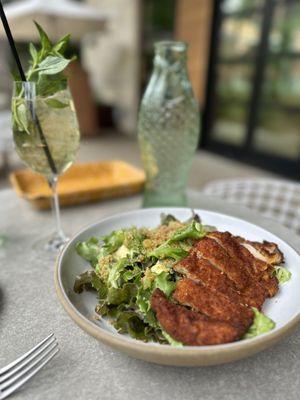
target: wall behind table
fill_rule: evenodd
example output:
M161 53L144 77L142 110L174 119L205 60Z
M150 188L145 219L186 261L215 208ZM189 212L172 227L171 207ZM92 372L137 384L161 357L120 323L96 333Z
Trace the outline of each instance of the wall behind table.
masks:
M205 97L206 77L209 55L210 38L213 13L213 0L177 0L176 5L175 32L175 36L177 40L183 40L189 44L188 63L189 74L195 94L201 106L203 106Z

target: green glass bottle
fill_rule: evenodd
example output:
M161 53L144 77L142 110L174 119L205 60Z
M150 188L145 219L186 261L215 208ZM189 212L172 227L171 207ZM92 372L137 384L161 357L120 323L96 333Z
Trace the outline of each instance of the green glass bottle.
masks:
M199 107L195 99L188 76L186 63L187 57L187 45L182 42L164 41L155 44L154 69L141 103L138 125L138 135L142 159L146 175L146 183L144 195L144 207L167 206L187 206L186 189L188 174L197 145L199 137L200 124Z

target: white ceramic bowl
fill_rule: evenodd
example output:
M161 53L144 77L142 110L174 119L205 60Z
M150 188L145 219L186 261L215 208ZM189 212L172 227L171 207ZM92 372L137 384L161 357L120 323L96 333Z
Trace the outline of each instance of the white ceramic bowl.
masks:
M75 277L89 267L87 263L76 254L75 247L76 242L84 240L92 236L101 236L109 233L113 230L134 226L141 227L156 227L160 222L160 216L161 212L174 214L179 220L185 220L191 216L191 210L183 208L154 208L138 210L112 216L89 226L74 236L58 257L55 273L55 283L58 296L66 311L79 326L97 339L134 357L161 364L184 366L194 366L220 364L244 358L260 351L274 344L291 332L300 323L300 259L298 253L287 243L270 232L258 226L238 218L215 212L199 209L194 211L201 216L202 223L215 226L220 231L229 231L234 234L256 241L267 240L278 244L285 257L285 266L293 273L290 281L280 287L279 293L273 298L266 301L263 308L264 313L274 320L276 327L272 331L252 339L243 340L228 344L208 346L187 346L180 348L152 343L144 343L116 332L106 320L97 321L93 318L97 297L93 292L85 292L81 294L74 294L73 289Z

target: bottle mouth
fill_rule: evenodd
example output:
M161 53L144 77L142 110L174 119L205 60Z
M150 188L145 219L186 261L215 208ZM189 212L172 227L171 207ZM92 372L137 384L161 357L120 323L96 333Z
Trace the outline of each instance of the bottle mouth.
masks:
M157 53L159 53L162 51L167 51L182 52L186 52L188 46L187 43L179 41L173 41L169 40L171 41L162 41L156 42L154 46Z
M154 65L166 65L181 64L186 62L187 47L188 47L186 43L178 41L161 41L155 43L154 48L155 46L155 56Z

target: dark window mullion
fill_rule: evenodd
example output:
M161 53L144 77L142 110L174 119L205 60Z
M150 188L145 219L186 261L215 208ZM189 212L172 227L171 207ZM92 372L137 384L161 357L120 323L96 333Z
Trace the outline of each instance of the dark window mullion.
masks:
M200 147L206 147L211 140L212 129L214 120L214 116L216 93L217 71L218 65L217 60L219 49L220 38L222 22L222 18L221 5L224 0L214 0L213 18L212 22L210 42L209 59L207 74L206 86L205 93L205 102L203 110L202 119L202 124L200 140Z
M247 150L252 147L254 134L256 128L258 123L259 113L262 97L262 92L265 72L269 51L269 36L271 29L273 16L276 0L266 0L263 13L262 25L260 42L257 51L256 66L253 78L253 88L250 102L246 135L244 145L244 149Z

